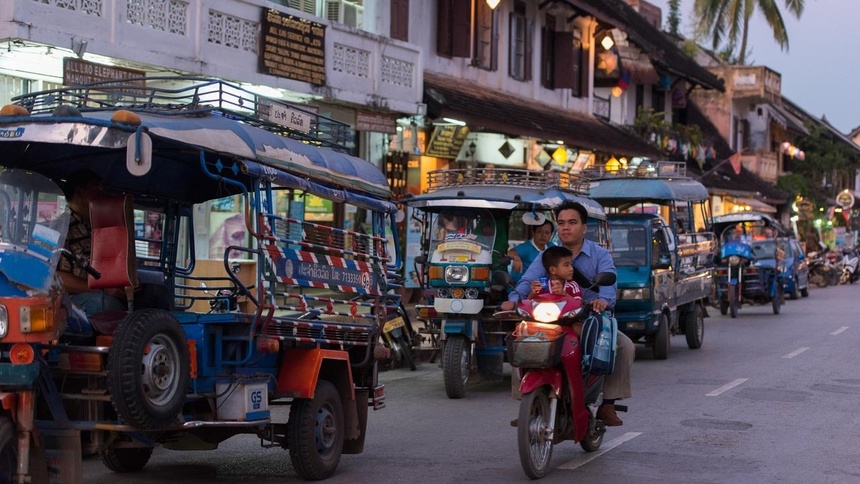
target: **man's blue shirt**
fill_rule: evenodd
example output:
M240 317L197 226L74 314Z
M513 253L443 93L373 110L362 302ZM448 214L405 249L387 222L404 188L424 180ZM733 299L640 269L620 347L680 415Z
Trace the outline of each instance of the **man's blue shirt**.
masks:
M593 281L597 273L606 272L617 273L610 252L591 240L584 239L581 251L573 261L574 270L585 277L588 281ZM531 292L531 283L541 277L548 276L542 264L542 251L529 266L516 286L516 291L509 293L509 300L516 301L529 296ZM607 301L609 307L614 307L616 296L616 284L609 286L600 286L597 291L582 286L583 301L587 303L599 297Z

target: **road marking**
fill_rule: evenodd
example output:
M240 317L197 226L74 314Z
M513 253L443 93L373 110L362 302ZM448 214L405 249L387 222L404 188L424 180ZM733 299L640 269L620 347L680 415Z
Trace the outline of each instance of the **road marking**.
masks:
M837 335L849 329L849 327L845 326L844 326L829 334L833 335Z
M616 447L642 434L642 432L628 432L618 437L603 443L598 451L590 453L579 454L574 458L558 467L561 469L571 470L582 466L588 463Z
M802 347L798 349L782 357L782 358L787 359L793 358L794 357L808 350L810 348L808 347Z
M705 396L717 396L745 382L749 380L748 378L740 378L733 381L714 390Z

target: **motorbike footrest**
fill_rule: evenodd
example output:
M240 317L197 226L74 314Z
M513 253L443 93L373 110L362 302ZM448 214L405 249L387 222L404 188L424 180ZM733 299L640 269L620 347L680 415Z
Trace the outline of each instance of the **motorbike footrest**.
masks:
M629 410L628 409L627 405L624 405L614 404L614 409L618 412L626 412Z

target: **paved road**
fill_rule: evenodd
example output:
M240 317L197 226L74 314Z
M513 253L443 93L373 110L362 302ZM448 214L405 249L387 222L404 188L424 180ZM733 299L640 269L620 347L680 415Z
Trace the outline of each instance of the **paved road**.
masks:
M587 454L569 441L554 448L552 473L542 481L552 483L860 483L860 460L857 449L860 421L856 407L860 398L857 348L860 344L860 317L856 311L860 285L813 289L810 298L787 302L780 316L773 315L770 306L744 306L736 320L711 310L702 350L687 350L683 336L674 337L668 361L655 361L643 347L634 366L634 396L622 427L610 428L600 453ZM371 414L365 453L343 457L332 483L473 482L527 482L518 462L515 429L508 425L518 410L518 402L510 397L510 380L497 384L471 383L464 400L446 399L439 367L426 362L415 372L396 370L381 374L386 386L388 408ZM223 482L264 483L275 482L300 482L291 469L287 450L260 448L257 438L238 437L226 442L217 451L185 452L158 450L144 471L130 476L109 473L97 458L84 461L85 483Z

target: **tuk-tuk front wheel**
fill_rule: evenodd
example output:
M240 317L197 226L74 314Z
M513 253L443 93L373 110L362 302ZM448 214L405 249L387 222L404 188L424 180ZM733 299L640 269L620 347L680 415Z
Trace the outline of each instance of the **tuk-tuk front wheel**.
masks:
M724 297L720 299L719 304L719 310L721 315L726 315L728 312L729 304L727 298L728 297Z
M318 380L313 399L296 399L291 406L287 428L290 456L292 464L299 476L307 480L323 480L333 475L339 463L342 453L345 435L343 410L340 396L334 384L325 380Z
M175 422L184 405L188 383L190 360L187 338L178 321L166 311L155 309L145 309L130 314L117 328L107 362L107 387L115 410L124 423L139 428L157 428Z
M443 362L443 375L445 386L447 396L452 399L464 398L469 375L470 351L470 344L464 335L450 335L444 343Z
M692 312L685 313L684 327L684 331L689 350L690 349L700 349L703 343L704 327L704 312L702 308L699 304L695 304Z
M103 463L109 470L119 473L126 473L139 471L147 464L153 452L153 447L147 447L136 448L130 447L115 447L112 445L101 452L101 456Z
M728 288L728 301L729 311L732 318L736 318L738 313L739 307L739 288L737 284L731 284Z

